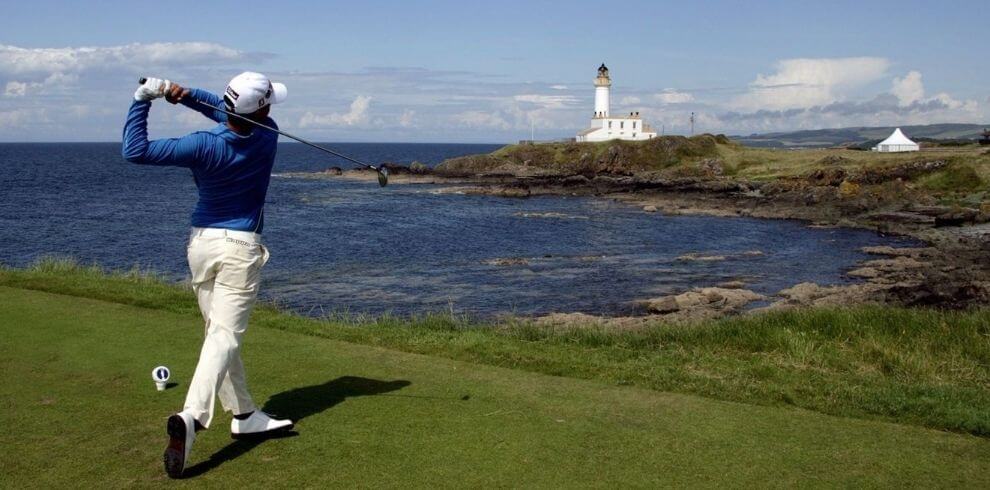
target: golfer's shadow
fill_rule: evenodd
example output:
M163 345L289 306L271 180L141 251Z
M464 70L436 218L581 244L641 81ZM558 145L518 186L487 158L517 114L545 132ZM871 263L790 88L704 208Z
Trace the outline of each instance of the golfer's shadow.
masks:
M401 389L411 384L407 380L384 381L359 377L343 376L321 384L292 389L272 396L262 409L267 413L291 419L296 423L305 418L322 412L352 397L377 395ZM188 468L182 476L188 478L198 476L242 455L261 444L265 440L236 440L215 453L208 459ZM294 437L300 435L294 431L280 434L277 438Z

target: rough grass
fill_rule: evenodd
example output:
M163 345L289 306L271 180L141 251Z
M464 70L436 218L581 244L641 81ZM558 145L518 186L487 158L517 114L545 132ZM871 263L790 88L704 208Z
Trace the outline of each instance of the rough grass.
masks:
M449 160L440 165L437 170L442 173L453 174L488 171L506 164L541 168L567 174L592 174L600 172L621 173L659 170L705 158L718 157L718 145L732 145L726 137L705 134L689 138L681 136L666 136L638 142L616 140L607 142L585 143L566 142L562 143L509 145L490 154L462 157Z
M885 154L863 151L822 149L818 150L788 150L751 148L739 146L719 145L719 152L728 176L759 181L773 181L805 177L814 171L825 168L841 169L852 175L869 170L881 170L911 163L941 160L948 162L946 167L937 171L916 176L904 183L937 200L978 206L982 199L982 195L990 191L990 158L976 147L941 149L920 152Z
M643 329L620 331L588 327L553 328L513 319L487 325L441 314L409 318L304 318L267 307L256 309L253 325L327 338L455 359L551 374L764 405L792 405L834 415L887 420L990 437L990 311L957 312L879 307L801 310L742 317L690 325L655 324ZM97 268L78 266L69 261L47 261L26 270L0 270L0 285L74 295L197 316L191 293L151 277L131 272L107 274Z
M973 164L959 161L954 161L947 167L939 171L923 177L919 180L919 184L923 187L929 190L945 193L951 193L970 192L984 189L986 184L984 183L982 178L975 168Z
M922 152L888 153L834 149L818 149L796 150L745 147L732 142L723 136L701 135L693 137L667 136L645 141L615 141L591 143L562 143L506 146L490 154L460 157L446 161L436 169L442 174L464 176L513 165L537 168L564 175L583 174L631 174L660 171L667 177L705 177L699 163L708 160L717 160L722 166L725 177L767 182L805 178L814 171L825 169L840 169L850 175L866 172L876 173L917 162L946 161L949 165L939 170L915 175L896 181L916 191L909 200L965 204L979 207L990 192L990 153L978 146L928 148ZM867 190L882 197L897 198L887 195L880 184Z
M0 266L0 284L10 286L89 298L141 307L195 315L199 313L190 290L168 282L154 272L138 269L109 271L95 264L85 265L66 257L48 257L39 260L28 268L19 270Z

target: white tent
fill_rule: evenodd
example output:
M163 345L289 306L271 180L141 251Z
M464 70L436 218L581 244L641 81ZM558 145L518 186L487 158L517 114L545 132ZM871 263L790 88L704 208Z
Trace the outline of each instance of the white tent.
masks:
M906 137L902 132L900 128L896 128L892 134L886 139L873 148L874 151L883 152L900 152L919 151L920 148L918 144Z

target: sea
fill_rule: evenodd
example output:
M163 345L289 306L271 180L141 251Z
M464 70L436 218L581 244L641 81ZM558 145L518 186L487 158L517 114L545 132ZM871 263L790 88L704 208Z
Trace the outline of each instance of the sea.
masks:
M508 198L450 193L433 184L391 184L383 189L371 181L300 178L291 174L351 165L297 143L279 145L275 174L268 194L264 238L272 256L263 273L262 298L305 315L351 314L412 316L445 311L478 318L572 312L606 315L644 315L643 299L739 280L755 291L769 295L797 283L843 284L852 280L843 274L867 257L859 248L874 245L911 245L911 240L854 229L819 229L799 221L695 216L668 216L604 198L551 196ZM188 169L136 166L122 161L119 143L0 144L0 265L25 267L45 257L66 257L111 269L152 271L179 283L188 277L185 248L196 189ZM362 161L437 164L448 158L493 151L500 145L454 144L326 143L331 148Z

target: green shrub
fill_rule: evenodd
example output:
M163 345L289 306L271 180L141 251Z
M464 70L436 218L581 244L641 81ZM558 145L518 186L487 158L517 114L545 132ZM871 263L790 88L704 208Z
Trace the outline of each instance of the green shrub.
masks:
M975 169L971 164L955 162L946 167L923 178L919 182L922 187L930 190L951 192L954 191L973 191L979 189L985 184Z

